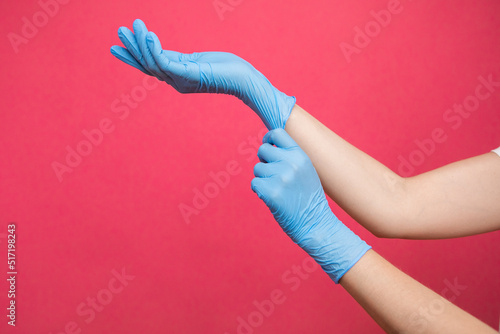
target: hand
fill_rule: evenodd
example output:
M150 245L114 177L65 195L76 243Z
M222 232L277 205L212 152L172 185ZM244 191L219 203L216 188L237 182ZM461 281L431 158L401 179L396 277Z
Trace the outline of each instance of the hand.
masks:
M279 91L258 71L248 62L233 54L222 52L207 52L187 54L162 49L159 39L153 32L149 32L142 20L136 20L133 24L134 34L126 27L119 28L118 34L125 47L115 46L111 47L111 53L119 59L149 75L155 76L160 80L164 81L181 93L222 93L236 96L256 112L268 129L284 128L287 120L296 101L294 97L290 97Z
M263 140L264 144L259 148L258 155L261 161L254 168L255 177L252 181L252 189L265 203L270 209L276 220L291 239L302 248L319 263L325 272L337 283L341 278L371 247L369 246L337 219L330 209L318 176L309 158L288 134L282 128L268 132Z

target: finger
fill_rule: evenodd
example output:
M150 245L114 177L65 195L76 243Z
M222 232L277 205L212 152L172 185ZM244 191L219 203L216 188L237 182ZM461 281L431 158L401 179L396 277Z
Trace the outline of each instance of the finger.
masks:
M163 51L161 48L161 45L156 35L152 32L148 32L146 36L146 42L151 53L155 61L155 63L159 68L161 78L177 90L179 89L175 82L172 78L173 73L168 71L168 66L170 63L169 59L165 60L169 63L164 66L160 61L161 56L160 56Z
M269 208L274 215L276 212L277 201L280 197L279 192L273 178L257 178L257 177L252 180L251 185L252 191L254 191L257 195Z
M279 128L270 131L265 135L263 139L263 143L268 143L272 145L274 145L280 148L292 148L298 146L296 142L292 139L284 129Z
M163 50L159 39L155 33L151 31L149 31L146 36L146 40L149 42L154 42L155 45L157 45L164 55L170 60L176 62L183 62L184 60L184 54L176 51L167 50Z
M118 35L120 39L125 47L136 60L139 63L145 68L147 67L142 54L137 43L135 35L127 28L125 27L120 27L118 30Z
M182 54L172 51L162 50L160 41L157 36L153 32L149 32L146 38L149 48L159 68L165 73L169 75L182 76L186 70L186 66L179 62Z
M267 195L269 192L269 183L267 179L260 178L256 177L251 182L251 188L258 196L261 199L267 204L267 200L268 196Z
M132 56L128 50L122 47L118 46L114 45L116 46L112 46L110 50L113 55L117 58L125 63L138 69L146 74L151 75L142 65L138 63L136 59Z
M273 162L279 161L283 159L283 154L282 149L271 145L271 144L266 143L262 145L261 145L259 149L257 154L260 160L260 161L268 163Z
M254 175L257 177L264 178L268 178L279 174L279 169L277 164L275 163L264 163L260 162L262 163L257 163L254 167Z
M133 24L134 34L140 51L143 57L144 62L145 62L148 69L156 75L159 76L161 72L156 63L147 44L146 40L146 36L148 32L147 28L143 21L139 19L136 19Z

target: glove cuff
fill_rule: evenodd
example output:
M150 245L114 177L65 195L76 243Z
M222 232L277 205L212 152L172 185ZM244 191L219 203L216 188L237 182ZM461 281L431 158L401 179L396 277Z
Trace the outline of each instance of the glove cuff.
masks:
M317 227L312 235L309 235L301 240L299 244L322 268L337 285L343 275L352 268L367 251L372 248L335 217L332 212L332 219L327 223Z
M285 94L274 87L268 79L256 70L257 74L249 77L246 83L247 87L241 91L251 91L253 94L246 96L237 96L246 104L259 116L269 130L277 129L279 128L284 129L287 121L296 102L296 98Z
M284 106L280 108L280 112L282 115L283 124L282 124L281 128L285 129L286 123L296 103L296 97L294 96L287 96L286 94L282 93L285 97L284 102Z

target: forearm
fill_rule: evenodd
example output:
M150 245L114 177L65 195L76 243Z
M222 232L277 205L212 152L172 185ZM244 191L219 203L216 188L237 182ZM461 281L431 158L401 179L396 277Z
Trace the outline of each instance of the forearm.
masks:
M341 278L340 283L346 290L368 313L387 333L495 333L491 328L402 272L388 262L371 249Z
M356 220L376 235L386 237L396 237L404 232L401 222L405 221L405 214L408 210L406 196L406 180L398 175L376 160L347 142L333 132L296 104L287 122L285 130L290 134L311 159L319 175L326 193L338 204Z
M327 194L358 222L377 236L422 239L445 238L464 236L496 230L500 228L500 159L497 155L490 153L457 162L420 175L408 178L401 177L379 162L341 138L296 104L286 124L286 130L312 160Z
M414 204L409 212L406 234L415 238L445 238L467 236L496 230L500 228L500 159L494 152L455 162L437 169L407 179L408 198L410 202Z

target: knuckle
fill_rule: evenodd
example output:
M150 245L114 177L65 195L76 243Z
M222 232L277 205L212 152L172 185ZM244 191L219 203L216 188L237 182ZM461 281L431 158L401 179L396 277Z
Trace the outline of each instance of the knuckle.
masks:
M280 187L274 187L273 189L269 191L268 197L272 202L276 203L282 196L282 192Z
M300 154L296 160L295 165L296 170L303 170L310 167L311 163L309 158L305 155L304 154Z
M288 168L285 168L281 174L280 173L280 178L281 184L285 185L289 184L293 182L296 176L296 171L292 166L288 166Z

